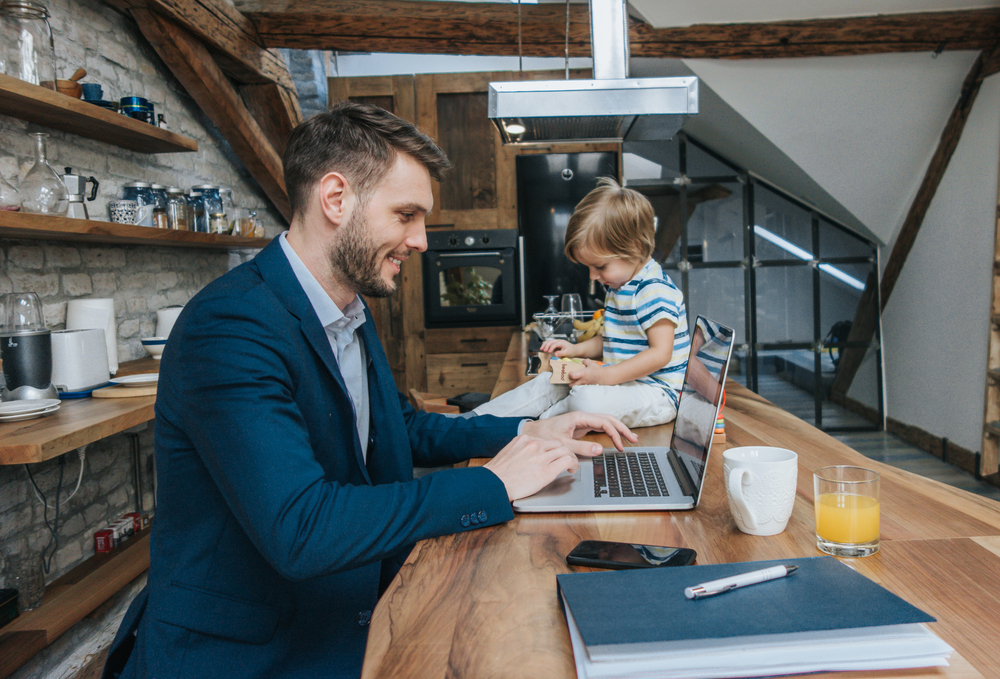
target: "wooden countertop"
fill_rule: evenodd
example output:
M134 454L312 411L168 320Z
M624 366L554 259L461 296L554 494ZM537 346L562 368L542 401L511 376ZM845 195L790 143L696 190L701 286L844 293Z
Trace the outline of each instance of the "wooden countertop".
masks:
M596 539L682 546L696 549L700 564L816 556L811 471L821 466L857 463L882 473L882 551L868 558L847 560L853 568L939 619L929 627L956 650L949 667L907 671L838 673L836 677L1000 678L1000 656L995 652L1000 635L1000 504L871 460L730 380L725 411L727 443L713 446L701 504L693 511L517 515L509 524L420 542L374 611L362 677L426 678L535 677L558 679L576 676L567 629L556 595L555 574L588 570L568 566L563 558L582 539ZM797 451L800 468L796 503L786 531L774 537L754 537L739 532L730 515L722 478L722 450L743 445L774 445ZM515 334L496 388L504 391L524 380L526 344L521 333ZM638 430L643 444L667 444L670 425Z
M58 411L48 416L19 422L0 423L0 464L37 463L154 419L155 395L110 399L84 398L63 400ZM119 367L116 377L134 374L159 372L159 361L149 357L123 363Z

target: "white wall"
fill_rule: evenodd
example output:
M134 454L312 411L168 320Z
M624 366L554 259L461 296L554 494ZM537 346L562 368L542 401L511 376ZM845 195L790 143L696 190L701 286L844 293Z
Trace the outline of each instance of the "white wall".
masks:
M980 451L987 357L998 166L1000 159L1000 77L994 75L984 83L954 155L896 285L883 316L889 416L947 439L972 451Z

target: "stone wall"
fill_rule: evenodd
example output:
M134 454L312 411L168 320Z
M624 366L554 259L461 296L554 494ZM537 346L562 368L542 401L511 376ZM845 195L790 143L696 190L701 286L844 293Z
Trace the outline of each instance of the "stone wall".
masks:
M197 140L197 153L142 154L0 115L0 174L16 185L33 163L30 131L48 131L48 157L57 173L71 166L74 173L95 177L101 182L97 200L87 204L92 218L107 219L106 202L119 196L123 183L136 180L188 187L204 182L232 187L236 204L257 210L269 237L278 234L285 224L226 143L143 38L134 22L98 0L46 0L55 39L58 77L66 78L80 65L89 72L82 82L101 83L106 100L129 95L146 96L165 117L170 129ZM0 232L0 292L37 291L43 304L46 323L52 329L64 328L67 300L83 297L112 297L115 301L119 363L145 356L138 338L154 334L157 308L184 303L207 283L255 253L218 250L7 239ZM155 510L152 459L152 424L96 442L86 448L81 486L74 496L59 508L58 546L45 579L47 584L94 554L92 534L108 522L140 507L146 512ZM0 466L0 565L12 554L40 554L50 540L42 504L35 495L24 466ZM127 603L140 583L135 583L96 617L81 622L12 676L16 679L31 677L71 677L84 660L107 644ZM75 451L30 467L35 479L51 505L62 473L62 501L76 484L81 462ZM137 498L134 457L142 480Z

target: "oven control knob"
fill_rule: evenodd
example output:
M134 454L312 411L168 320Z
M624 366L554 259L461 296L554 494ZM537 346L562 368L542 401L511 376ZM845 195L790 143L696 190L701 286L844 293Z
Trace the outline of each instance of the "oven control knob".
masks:
M472 247L471 246L475 245L475 238L471 236L467 236L469 237L466 237L464 243L468 246Z
M449 244L452 246L457 246L458 244L458 240L455 236L451 236L449 239Z

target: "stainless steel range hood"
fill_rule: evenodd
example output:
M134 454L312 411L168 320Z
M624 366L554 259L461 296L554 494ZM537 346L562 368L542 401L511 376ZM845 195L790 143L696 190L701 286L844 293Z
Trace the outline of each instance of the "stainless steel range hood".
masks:
M679 130L686 115L698 113L698 81L697 77L628 78L628 31L627 0L590 0L592 48L595 80L579 80L496 82L489 84L488 115L496 125L505 144L533 145L565 142L638 141L670 138Z

